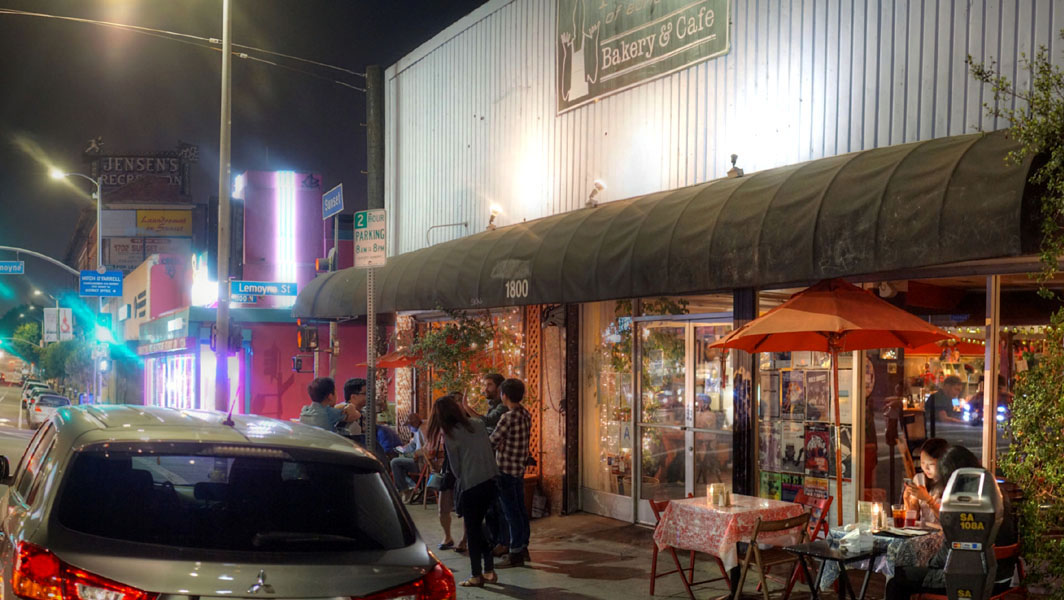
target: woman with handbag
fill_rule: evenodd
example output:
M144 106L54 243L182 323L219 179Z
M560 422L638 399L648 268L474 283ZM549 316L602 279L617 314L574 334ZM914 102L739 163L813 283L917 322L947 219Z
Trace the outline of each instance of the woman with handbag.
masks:
M431 459L434 472L430 476L428 486L437 490L438 494L437 506L439 519L444 535L444 541L437 546L441 550L453 549L461 554L467 550L467 541L464 535L456 548L451 532L451 513L455 511L455 490L456 478L451 470L445 449L442 435L433 441Z
M498 473L493 449L483 421L478 418L470 418L452 395L447 395L436 400L429 425L429 437L434 438L442 433L451 468L462 491L459 498L460 511L463 517L468 544L472 576L458 585L465 587L482 587L486 583L497 583L498 577L494 570L492 547L484 530L484 520L488 509L497 497L495 478Z

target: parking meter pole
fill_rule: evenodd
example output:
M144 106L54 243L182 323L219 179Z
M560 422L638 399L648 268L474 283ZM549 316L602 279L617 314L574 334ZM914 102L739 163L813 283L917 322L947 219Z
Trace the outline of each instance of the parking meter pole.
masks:
M991 472L981 468L962 468L954 472L946 486L940 511L940 520L948 550L944 571L949 600L986 600L990 598L997 568L993 545L1003 519L1003 503L999 488Z
M376 325L374 279L375 269L370 267L366 272L367 289L367 401L368 413L366 421L365 442L367 448L371 453L376 451L376 427L377 409L376 386Z

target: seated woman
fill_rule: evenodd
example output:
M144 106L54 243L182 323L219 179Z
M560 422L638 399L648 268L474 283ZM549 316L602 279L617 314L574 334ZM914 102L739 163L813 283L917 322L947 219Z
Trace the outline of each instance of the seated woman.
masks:
M941 498L947 481L938 476L940 470L939 461L949 448L948 442L940 438L931 438L926 440L920 448L920 459L921 472L914 477L912 484L906 484L903 496L906 505L918 502L920 510L920 520L924 523L939 523L938 515L941 503Z
M945 541L926 567L897 567L894 577L887 583L885 594L887 600L908 600L912 594L925 593L947 595L944 571L943 571L949 548ZM943 455L938 464L938 471L942 482L948 482L954 471L963 468L981 468L980 462L970 451L961 446L951 446ZM996 546L1011 545L1017 543L1017 534L1014 523L1011 506L1007 498L1003 496L1003 520L994 542ZM995 579L998 583L1011 580L1015 566L1014 561L1002 561L998 563Z

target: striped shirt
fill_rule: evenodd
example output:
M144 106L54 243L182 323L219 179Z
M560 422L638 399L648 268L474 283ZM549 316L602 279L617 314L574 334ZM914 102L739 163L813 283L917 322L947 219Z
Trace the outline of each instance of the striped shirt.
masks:
M502 415L490 438L496 452L496 461L500 471L517 478L523 478L526 468L529 451L531 420L531 415L522 405L518 406Z

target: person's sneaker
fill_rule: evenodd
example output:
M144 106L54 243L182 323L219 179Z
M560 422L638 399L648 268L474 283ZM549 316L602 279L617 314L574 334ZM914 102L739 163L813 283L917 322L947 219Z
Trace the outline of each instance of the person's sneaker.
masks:
M502 557L509 554L509 550L508 546L502 545L500 544L495 546L495 547L492 551L493 556L497 558Z
M509 553L494 564L496 568L503 568L520 567L525 565L525 559L522 553Z
M412 489L404 490L400 493L402 503L409 504L414 496L415 490L411 488Z

